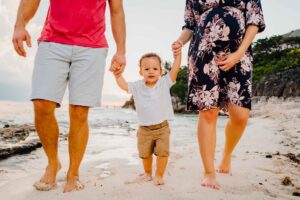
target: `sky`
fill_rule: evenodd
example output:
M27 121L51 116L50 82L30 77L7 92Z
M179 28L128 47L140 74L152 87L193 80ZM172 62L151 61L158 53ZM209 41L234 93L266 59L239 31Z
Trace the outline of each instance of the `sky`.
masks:
M148 52L155 52L159 54L164 61L172 61L171 43L179 37L183 23L183 15L185 4L185 0L124 0L124 8L126 17L127 35L127 65L123 76L129 81L134 81L141 78L138 73L138 61L141 55ZM28 54L26 58L19 57L14 51L11 40L19 1L5 0L0 0L0 101L29 101L31 89L31 78L35 54L37 49L37 39L41 32L48 8L50 0L42 0L38 11L26 28L31 33L33 48L27 48ZM286 33L296 29L300 29L300 0L261 0L267 28L264 32L257 35L256 39L263 38ZM108 70L110 61L115 51L115 46L111 31L109 11L107 8L106 17L107 28L106 35L110 47L107 59L102 99L104 104L119 104L129 98L129 95L122 91L118 88L113 76ZM187 45L183 52L183 59L182 64L186 66ZM67 101L67 91L64 100Z

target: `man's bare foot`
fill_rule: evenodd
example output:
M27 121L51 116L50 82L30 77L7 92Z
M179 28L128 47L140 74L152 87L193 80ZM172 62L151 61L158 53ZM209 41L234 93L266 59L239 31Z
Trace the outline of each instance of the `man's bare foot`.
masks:
M217 170L218 174L219 173L229 174L231 169L231 155L227 156L223 156L222 160Z
M203 187L207 187L213 189L219 190L220 189L220 185L219 184L216 180L216 178L215 174L206 174L205 173L204 178L201 184Z
M72 176L74 177L67 178L67 182L64 188L64 192L63 190L64 193L74 191L79 191L84 189L84 185L79 181L79 177L77 176Z
M141 183L146 182L152 181L152 175L147 173L141 173L143 174L139 174L139 176L133 180L126 181L125 184Z
M55 188L56 184L56 176L58 172L61 168L61 164L60 161L57 161L57 163L55 163L52 165L48 165L45 170L45 172L41 179L33 185L37 190L44 191L48 191L54 188Z
M155 176L153 180L153 181L156 186L163 185L165 184L164 181L163 177L159 176Z

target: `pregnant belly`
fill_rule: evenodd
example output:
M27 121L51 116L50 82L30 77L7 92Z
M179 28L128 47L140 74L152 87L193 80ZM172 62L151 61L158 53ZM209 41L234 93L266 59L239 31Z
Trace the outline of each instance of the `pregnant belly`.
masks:
M216 41L241 40L244 34L245 30L245 20L244 15L242 11L233 7L228 6L224 7L220 7L212 8L206 11L201 15L199 23L203 38L208 35L211 42Z

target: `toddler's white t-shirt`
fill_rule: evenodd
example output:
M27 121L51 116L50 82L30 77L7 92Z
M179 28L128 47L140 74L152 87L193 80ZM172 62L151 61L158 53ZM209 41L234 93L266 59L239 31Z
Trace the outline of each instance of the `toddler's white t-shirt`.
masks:
M170 91L171 86L175 84L172 80L169 73L164 76L162 76L152 88L146 86L145 81L141 80L134 82L128 82L128 93L131 93L133 96L138 117L139 125L143 126L147 126L151 125L158 124L166 120L170 121L174 119L174 115L171 98Z

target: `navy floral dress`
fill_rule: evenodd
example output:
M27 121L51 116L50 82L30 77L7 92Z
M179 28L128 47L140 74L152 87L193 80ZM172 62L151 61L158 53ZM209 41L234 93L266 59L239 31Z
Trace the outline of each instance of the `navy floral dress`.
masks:
M260 0L186 0L185 19L185 23L184 27L193 31L193 36L190 45L188 55L188 88L187 110L208 110L212 108L224 108L229 103L251 109L252 77L252 52L250 47L240 61L233 67L229 70L225 72L219 69L215 62L215 57L234 52L238 49L243 39L247 25L256 25L259 29L259 33L265 29L265 25L261 7Z

